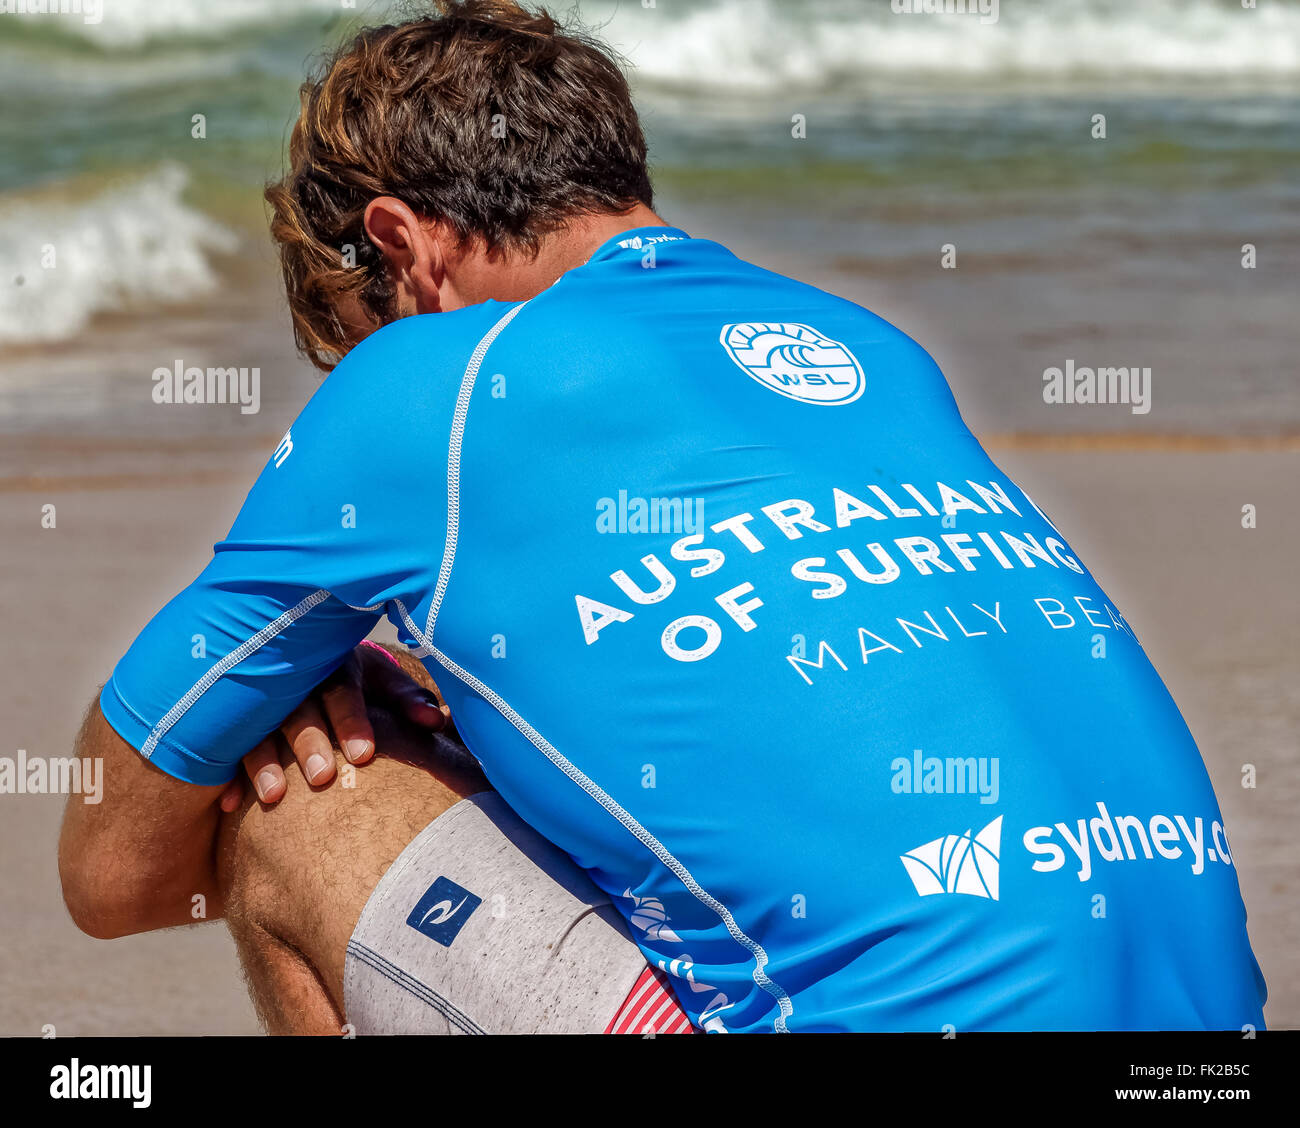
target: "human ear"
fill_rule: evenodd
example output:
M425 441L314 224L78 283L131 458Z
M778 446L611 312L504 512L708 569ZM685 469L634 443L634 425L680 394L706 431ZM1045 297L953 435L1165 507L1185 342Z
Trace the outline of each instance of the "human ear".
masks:
M439 312L442 307L440 291L445 277L445 265L440 244L433 234L432 226L423 221L409 206L394 197L384 196L371 200L365 212L364 224L367 235L383 256L393 281L399 314Z

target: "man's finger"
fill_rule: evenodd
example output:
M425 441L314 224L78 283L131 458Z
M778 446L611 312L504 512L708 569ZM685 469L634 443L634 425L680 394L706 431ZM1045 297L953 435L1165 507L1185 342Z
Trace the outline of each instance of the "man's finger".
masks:
M334 737L347 759L354 764L364 763L373 756L375 747L374 733L366 712L366 703L361 684L361 666L353 654L323 686L320 695Z
M446 718L433 695L415 681L398 665L384 654L376 654L368 647L360 651L365 698L369 703L381 705L417 726L434 732L445 728Z
M232 813L238 809L242 802L244 789L244 785L241 779L237 776L227 787L220 797L219 802L219 809L224 813Z
M242 759L243 767L260 801L265 804L272 804L279 801L285 793L287 785L279 760L275 735L273 734L261 742Z
M281 730L288 742L305 778L312 786L319 786L329 782L334 777L336 770L332 742L323 716L313 698L308 698L282 723Z

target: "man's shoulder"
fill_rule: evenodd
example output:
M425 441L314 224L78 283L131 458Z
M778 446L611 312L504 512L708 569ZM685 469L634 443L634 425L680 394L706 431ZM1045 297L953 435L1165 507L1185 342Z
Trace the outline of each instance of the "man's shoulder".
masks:
M391 322L363 339L336 366L300 414L296 427L330 429L332 423L359 434L370 427L396 437L406 423L415 424L453 410L463 378L483 341L500 320L518 307L518 303L487 302L455 311L411 316Z
M437 472L425 464L431 450L430 435L445 436L454 413L464 376L482 339L515 305L492 302L453 312L413 316L397 320L372 333L352 349L328 375L272 451L252 497L296 491L319 492L322 483L338 483L341 488L359 488L382 470L391 480Z

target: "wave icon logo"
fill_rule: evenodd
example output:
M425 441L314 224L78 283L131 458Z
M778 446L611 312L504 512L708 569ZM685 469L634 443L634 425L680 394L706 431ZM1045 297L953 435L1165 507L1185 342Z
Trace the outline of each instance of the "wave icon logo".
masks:
M849 349L807 325L787 323L740 323L723 326L719 340L733 361L760 384L788 398L819 405L843 405L857 400L864 390L865 380L861 365Z
M445 947L449 948L469 918L482 903L479 897L443 876L439 876L428 888L407 917L406 924Z
M956 893L997 900L999 895L999 865L1002 816L998 816L973 837L969 829L962 835L947 835L924 844L899 857L920 896L947 893Z

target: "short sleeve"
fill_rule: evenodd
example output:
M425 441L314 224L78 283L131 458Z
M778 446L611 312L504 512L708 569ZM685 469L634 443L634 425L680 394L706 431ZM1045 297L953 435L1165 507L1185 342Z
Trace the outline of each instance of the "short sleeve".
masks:
M195 784L218 784L233 778L239 761L339 665L395 600L418 601L427 579L429 541L441 542L446 521L446 461L429 463L446 445L423 440L450 425L463 361L460 335L440 323L452 313L400 320L366 339L335 369L280 442L206 569L152 619L114 670L99 699L104 716L120 735L166 773Z

